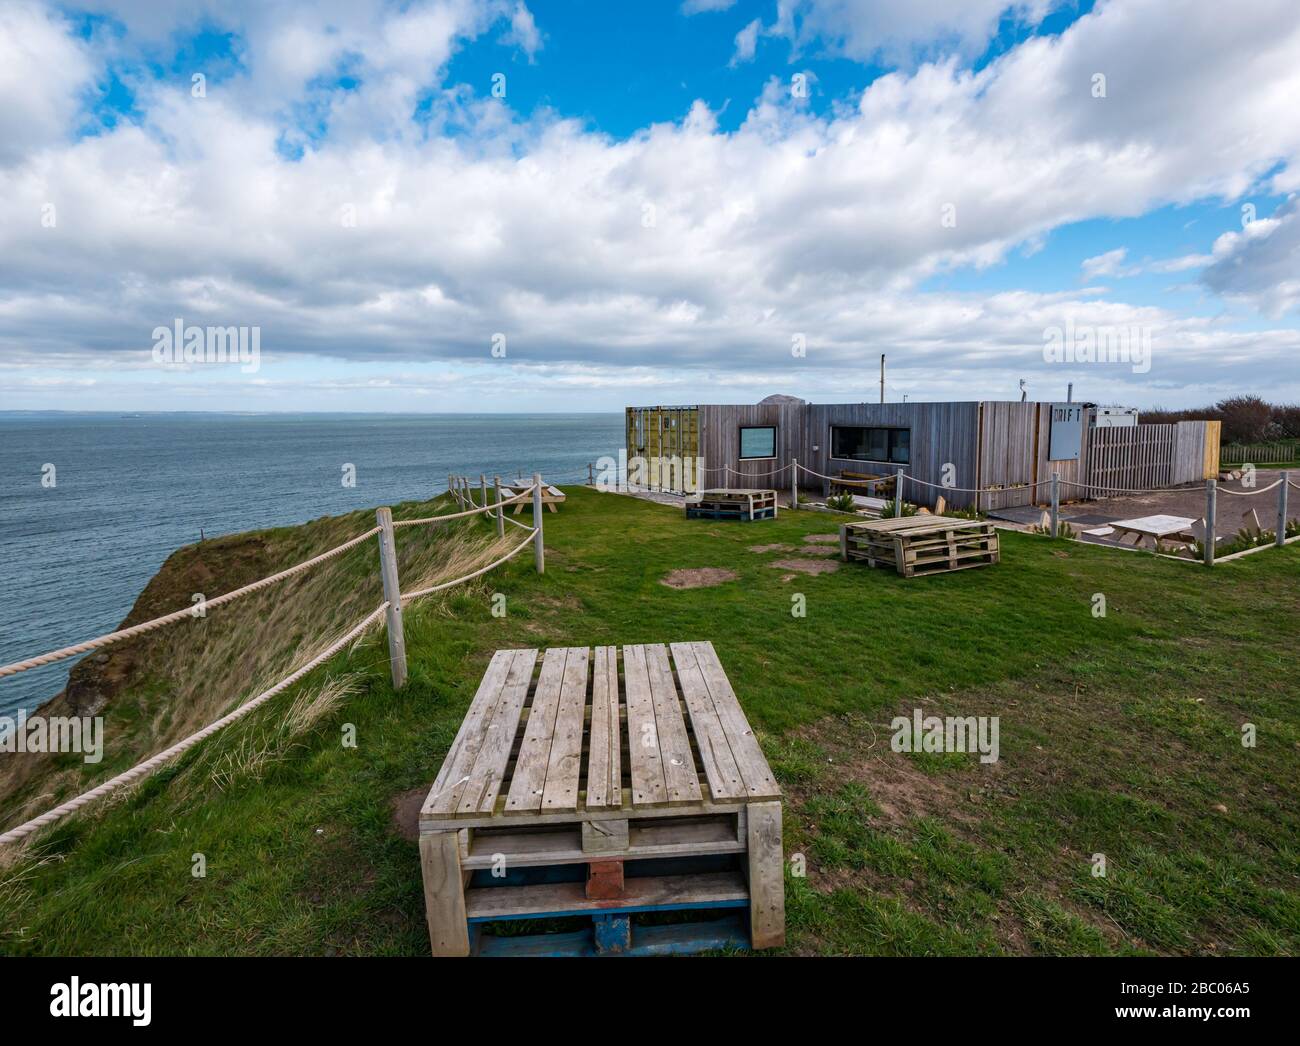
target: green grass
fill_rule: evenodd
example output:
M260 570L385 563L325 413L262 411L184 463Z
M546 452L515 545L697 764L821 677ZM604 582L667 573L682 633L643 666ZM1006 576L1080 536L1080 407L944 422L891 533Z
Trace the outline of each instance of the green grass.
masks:
M56 826L27 857L0 873L0 950L17 953L421 954L427 951L417 849L393 830L393 799L431 783L492 651L502 647L712 639L786 793L787 881L788 950L798 953L863 954L1297 953L1300 949L1300 727L1294 657L1300 617L1300 545L1207 569L1026 534L1004 534L1000 566L911 580L854 565L814 577L771 566L796 553L750 553L747 548L835 530L836 518L804 511L753 524L691 521L663 506L571 488L567 505L546 519L547 574L536 576L528 554L446 598L407 609L408 687L390 689L383 636L377 633L302 684L346 676L355 690L252 773L213 775L220 758L261 737L294 700L289 693L152 778L127 798ZM892 753L889 719L919 706L929 715L999 715L1001 760L986 766L972 756ZM673 590L659 580L680 567L727 567L740 577L716 588ZM1257 724L1257 747L1242 748L1241 723ZM507 595L507 617L491 616L492 593ZM206 877L191 876L193 854L206 855ZM794 594L806 596L807 617L791 616ZM1093 617L1093 594L1105 593L1107 616ZM357 747L342 746L344 724L355 725ZM1093 854L1105 854L1107 876L1093 876ZM406 531L398 541L436 540L434 533Z

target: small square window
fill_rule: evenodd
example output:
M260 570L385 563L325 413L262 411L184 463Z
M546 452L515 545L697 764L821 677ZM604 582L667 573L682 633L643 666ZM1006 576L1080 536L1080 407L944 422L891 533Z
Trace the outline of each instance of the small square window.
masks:
M776 453L776 426L741 426L739 432L739 459L775 458Z

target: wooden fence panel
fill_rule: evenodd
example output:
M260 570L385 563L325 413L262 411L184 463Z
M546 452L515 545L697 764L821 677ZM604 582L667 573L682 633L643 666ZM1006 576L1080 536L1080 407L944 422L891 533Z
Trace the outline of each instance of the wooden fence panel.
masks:
M1139 425L1094 429L1090 435L1090 457L1088 470L1089 496L1103 496L1127 490L1144 490L1169 486L1173 481L1177 437L1175 424L1139 424Z
M1292 442L1282 442L1263 444L1228 444L1221 447L1220 458L1223 464L1268 463L1290 462L1300 458L1300 443Z

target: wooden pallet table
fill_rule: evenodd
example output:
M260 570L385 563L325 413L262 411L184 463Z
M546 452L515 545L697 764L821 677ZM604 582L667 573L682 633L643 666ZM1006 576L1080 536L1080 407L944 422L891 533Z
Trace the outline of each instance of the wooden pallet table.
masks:
M777 495L774 489L715 489L702 492L699 501L686 503L685 512L687 518L727 519L747 521L777 517Z
M681 953L741 944L764 949L785 943L781 793L710 642L496 651L420 813L420 848L431 947L434 955ZM482 929L493 921L590 916L590 930L527 936L494 936ZM655 913L699 909L725 918L709 922L654 925Z
M993 523L960 518L921 514L914 516L879 519L843 524L840 528L840 547L842 560L862 560L872 567L888 567L905 577L965 569L998 563L1000 556L998 535Z

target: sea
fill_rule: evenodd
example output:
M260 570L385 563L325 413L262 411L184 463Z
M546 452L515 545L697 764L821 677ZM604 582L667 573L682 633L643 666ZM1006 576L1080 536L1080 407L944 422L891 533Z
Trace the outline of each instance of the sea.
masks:
M624 447L621 413L364 415L358 414L122 413L0 412L0 664L7 664L114 630L125 617L141 590L173 551L200 538L307 521L323 516L433 496L446 490L448 473L495 476L513 482L539 471L547 482L573 484L586 482L589 464ZM74 659L0 679L0 716L34 708L63 689Z

